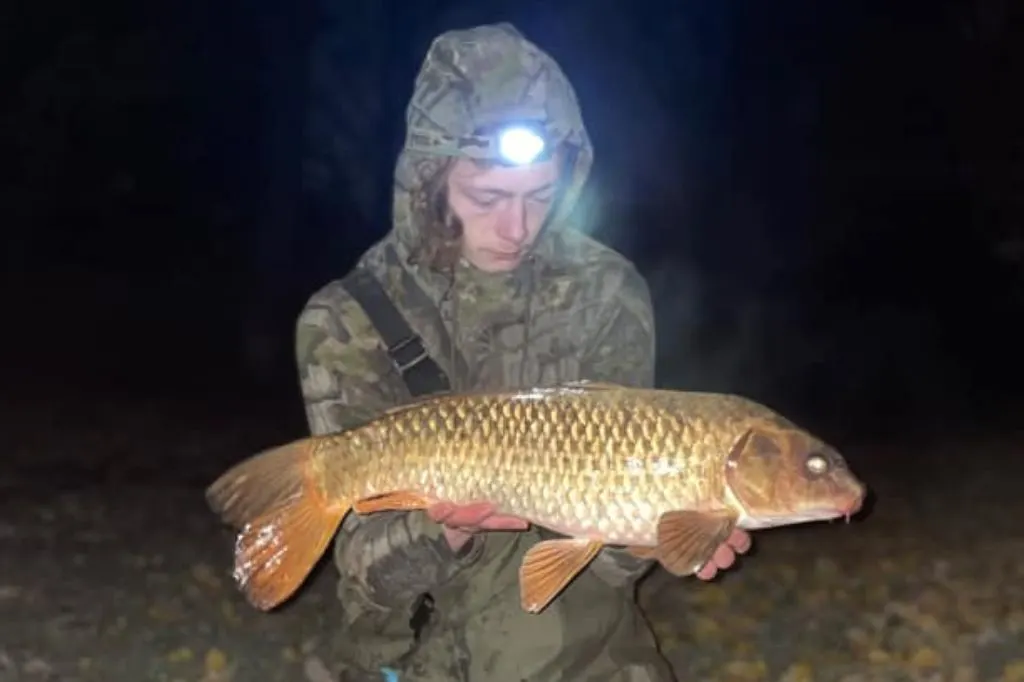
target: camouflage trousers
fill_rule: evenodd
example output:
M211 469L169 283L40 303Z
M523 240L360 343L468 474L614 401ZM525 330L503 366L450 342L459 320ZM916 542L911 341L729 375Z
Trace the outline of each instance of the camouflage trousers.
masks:
M430 616L417 623L408 610L386 612L354 604L355 595L339 594L346 621L334 635L337 659L344 671L341 679L358 682L386 680L381 668L395 669L399 682L669 682L675 679L668 664L660 654L653 635L636 603L632 588L614 589L586 570L541 614L529 614L520 607L518 582L519 548L509 548L508 555L487 557L434 594ZM413 624L421 628L415 638Z

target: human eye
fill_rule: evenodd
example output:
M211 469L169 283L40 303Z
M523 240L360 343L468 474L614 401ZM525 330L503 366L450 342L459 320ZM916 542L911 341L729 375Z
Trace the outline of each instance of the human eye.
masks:
M555 193L555 188L550 186L539 189L529 195L529 199L534 202L540 204L549 204L553 200Z
M493 196L488 196L484 197L476 195L469 195L470 201L477 207L483 209L489 209L494 207L498 202L498 198Z

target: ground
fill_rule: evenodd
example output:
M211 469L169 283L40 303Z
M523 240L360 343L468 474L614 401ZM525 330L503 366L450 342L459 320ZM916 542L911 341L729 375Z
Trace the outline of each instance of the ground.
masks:
M236 408L243 417L225 419L223 405L166 406L135 400L46 400L46 396L3 404L5 453L0 468L0 680L118 681L175 680L190 682L296 680L329 681L322 663L329 662L333 600L331 571L324 568L289 607L271 614L257 612L245 603L228 579L231 536L205 508L200 490L227 462L296 434L256 409ZM843 680L1024 681L1024 527L1020 489L1023 439L1019 431L980 428L953 435L935 433L843 448L877 497L869 513L849 524L835 523L757 533L755 552L737 568L710 584L653 573L642 585L641 596L660 641L681 680Z

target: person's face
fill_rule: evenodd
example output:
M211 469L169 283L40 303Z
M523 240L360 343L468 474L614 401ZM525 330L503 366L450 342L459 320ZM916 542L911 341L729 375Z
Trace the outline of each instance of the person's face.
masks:
M526 166L479 165L468 159L458 159L452 167L448 179L448 205L462 225L462 254L474 267L487 272L501 272L513 270L528 252L539 233L555 197L560 167L556 158Z

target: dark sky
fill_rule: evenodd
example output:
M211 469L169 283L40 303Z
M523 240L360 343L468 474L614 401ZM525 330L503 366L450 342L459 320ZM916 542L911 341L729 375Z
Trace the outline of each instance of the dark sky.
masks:
M736 390L782 403L891 414L974 407L1018 393L1024 265L1011 257L1023 223L1022 173L1021 14L1010 2L611 2L378 2L299 8L300 3L186 1L171 3L107 3L101 15L90 5L23 3L0 26L9 86L0 94L4 167L4 298L7 354L27 378L53 371L95 387L128 385L155 372L166 389L208 381L212 367L237 384L261 380L268 391L294 391L289 333L299 306L316 287L341 274L387 229L390 175L413 77L432 37L446 29L508 19L557 58L574 81L597 152L592 196L598 236L635 259L651 283L658 315L661 382L668 385ZM309 123L326 112L329 130Z

